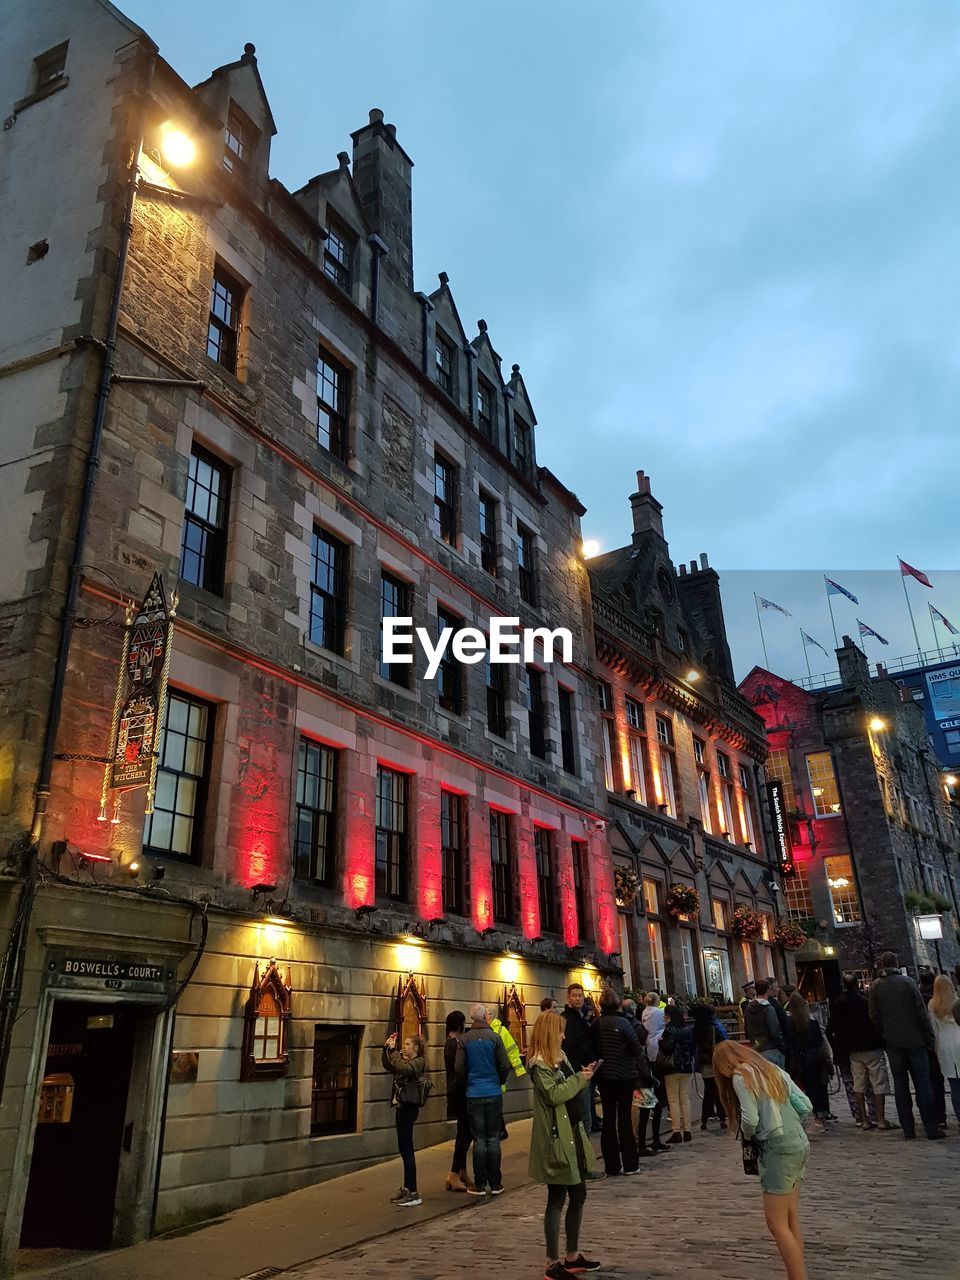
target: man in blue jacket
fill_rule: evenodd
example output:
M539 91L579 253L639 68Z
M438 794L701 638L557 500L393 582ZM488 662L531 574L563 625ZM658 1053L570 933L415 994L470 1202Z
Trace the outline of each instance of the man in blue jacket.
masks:
M489 1025L487 1007L482 1004L474 1004L470 1010L472 1025L462 1038L456 1057L455 1070L457 1077L464 1082L467 1107L473 1138L474 1185L467 1193L476 1195L500 1195L502 1190L500 1134L503 1120L502 1089L510 1073L510 1062L502 1039Z

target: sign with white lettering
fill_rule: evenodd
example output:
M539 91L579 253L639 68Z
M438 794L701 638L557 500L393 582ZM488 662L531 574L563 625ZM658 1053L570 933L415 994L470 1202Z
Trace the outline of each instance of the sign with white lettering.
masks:
M773 828L773 833L779 867L783 874L790 875L794 873L794 864L789 834L788 820L785 812L783 784L780 779L771 779L767 785L767 791Z
M61 953L50 957L47 964L48 980L53 986L113 991L120 990L139 993L152 992L162 993L174 983L176 975L173 966L127 957L114 957Z

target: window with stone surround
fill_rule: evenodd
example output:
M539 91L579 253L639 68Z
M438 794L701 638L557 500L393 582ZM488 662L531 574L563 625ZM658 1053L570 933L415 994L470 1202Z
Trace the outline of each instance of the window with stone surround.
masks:
M337 219L328 213L327 222L328 234L324 242L323 261L324 274L342 289L349 292L352 285L352 275L355 241L354 235Z
M66 61L69 42L64 42L34 58L33 92L37 92L64 77Z
M406 775L381 765L377 769L375 879L377 895L397 901L406 900L408 880L409 850L408 802L409 780Z
M526 667L522 669L523 688L528 718L529 748L531 755L545 760L546 751L544 693L544 674L534 667Z
M316 1024L314 1034L310 1132L312 1136L356 1133L359 1129L358 1093L359 1089L360 1052L363 1027Z
M252 156L259 136L258 131L246 115L235 103L230 102L224 138L223 167L229 173L242 177L247 174Z
M657 881L647 878L643 878L642 885L642 890L644 909L647 914L659 914L659 909L660 887Z
M320 347L317 360L317 440L320 446L342 459L346 456L347 446L350 385L350 375L346 368Z
M322 528L315 528L312 537L309 636L312 643L338 654L343 654L345 628L348 550L345 544Z
M666 990L666 982L662 936L662 925L657 921L648 919L646 926L653 982L653 988L658 992Z
M554 833L548 829L540 827L534 827L534 844L540 924L541 932L552 932L556 929L557 919Z
M463 681L461 664L452 653L452 641L445 649L436 674L436 688L439 705L444 710L458 715L463 713ZM456 633L463 625L462 620L442 607L437 610L437 631L439 636L446 628Z
M464 852L467 845L465 829L465 800L460 794L442 790L441 795L441 844L442 866L442 894L444 911L460 915L464 913L465 893L465 863Z
M676 819L679 814L676 775L676 763L674 757L674 736L672 720L658 714L656 721L661 787L660 807L670 817Z
M199 446L194 444L189 460L179 571L179 579L217 595L224 594L231 470L228 465Z
M753 791L748 768L742 764L738 764L738 777L740 786L742 806L742 835L744 843L754 850L758 850L754 818L753 797Z
M435 373L437 385L447 394L452 396L454 388L454 347L451 341L437 329L435 337Z
M380 591L380 604L381 624L386 617L410 617L410 585L383 570L381 574ZM383 639L383 629L381 625L381 657L379 671L381 678L402 687L409 687L412 664L385 662L382 657Z
M784 906L788 919L795 920L811 919L814 915L812 899L809 883L808 865L806 861L797 861L793 874L783 877L783 888Z
M498 512L499 504L496 499L481 489L479 499L479 513L481 564L483 570L495 578L498 573L498 559L499 527Z
M815 814L818 818L837 817L841 815L839 793L830 752L824 751L806 755L806 763L813 801Z
M496 435L496 393L494 387L479 373L477 381L477 420L481 431L488 440L495 441Z
M256 965L245 1012L240 1074L240 1080L275 1079L287 1075L289 1060L287 1048L287 1025L291 1010L291 981L289 968L282 974L276 960L270 960L261 976L259 961Z
M436 451L434 457L434 495L433 520L435 536L450 545L455 545L457 537L458 469L456 465Z
M577 761L574 696L573 691L561 685L558 689L559 714L561 745L561 760L563 771L574 775L577 773Z
M505 812L491 809L489 814L490 830L490 846L493 893L493 914L495 922L510 925L514 920L512 880L512 868L513 862L511 842L510 816Z
M180 690L169 689L159 744L154 812L145 818L143 846L150 852L176 856L186 860L199 861L199 841L208 785L214 711L212 705Z
M334 749L307 738L301 738L299 746L296 794L296 823L295 874L298 879L308 880L328 888L335 887L336 783L337 753Z
M790 763L789 753L784 747L771 750L766 763L766 771L768 778L780 780L783 790L785 808L788 813L796 812L798 808Z
M828 887L830 893L835 925L840 926L860 923L861 915L852 861L848 855L825 857L824 864Z
M727 931L729 928L729 903L715 898L711 900L711 911L714 928L721 931Z
M574 900L576 912L577 933L578 939L589 939L591 935L587 895L587 887L589 875L587 841L572 839L571 844L573 871Z
M215 265L212 284L206 350L207 356L231 373L236 374L238 367L238 345L242 307L245 288L221 263Z
M513 419L513 460L517 468L525 475L529 475L531 464L531 431L529 425L515 412Z
M508 732L507 709L507 687L506 664L491 663L488 652L485 661L485 684L487 719L487 727L490 733L502 738L506 737Z
M532 606L537 605L536 562L536 542L534 532L518 521L517 526L518 541L517 546L517 565L520 594L523 601Z

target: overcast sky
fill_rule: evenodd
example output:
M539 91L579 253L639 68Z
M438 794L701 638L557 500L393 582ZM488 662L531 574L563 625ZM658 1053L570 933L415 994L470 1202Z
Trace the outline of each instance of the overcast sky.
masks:
M635 470L645 468L662 503L676 561L707 551L720 571L889 569L898 554L929 572L957 566L960 346L960 169L955 158L960 105L960 4L951 0L493 0L479 6L459 0L232 0L120 0L186 80L197 82L253 40L277 124L272 173L292 189L329 167L374 106L382 108L414 162L414 255L417 287L430 292L445 269L468 333L482 315L506 366L519 362L538 417L537 456L575 490L589 510L583 528L608 548L626 542ZM752 591L779 600L830 648L829 620L815 577L738 574L725 580L725 605L739 674L760 658ZM898 575L872 575L867 622L891 639L890 656L914 647ZM772 624L771 664L790 676L804 671L795 619L789 640ZM939 573L932 599L960 627L960 575ZM924 621L928 593L913 583Z

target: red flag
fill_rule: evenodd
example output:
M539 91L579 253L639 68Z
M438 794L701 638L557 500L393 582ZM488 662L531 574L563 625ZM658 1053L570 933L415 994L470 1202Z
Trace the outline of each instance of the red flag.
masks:
M928 588L932 588L932 584L926 574L920 570L908 564L898 557L898 561L902 576L912 576Z

